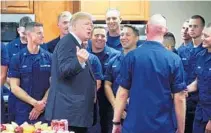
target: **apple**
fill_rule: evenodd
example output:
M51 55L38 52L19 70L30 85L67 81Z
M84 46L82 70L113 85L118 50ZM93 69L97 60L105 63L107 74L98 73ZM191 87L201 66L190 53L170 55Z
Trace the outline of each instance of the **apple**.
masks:
M23 133L23 127L17 126L19 127L16 127L14 132L17 133Z
M0 124L0 131L2 131L6 130L6 126L2 124Z

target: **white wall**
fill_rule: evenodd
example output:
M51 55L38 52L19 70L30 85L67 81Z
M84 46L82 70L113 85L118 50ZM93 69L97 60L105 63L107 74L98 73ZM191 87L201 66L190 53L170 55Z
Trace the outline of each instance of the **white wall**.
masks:
M211 1L150 1L150 15L157 13L161 13L162 15L166 17L169 30L171 32L175 35L177 43L176 46L177 48L181 43L180 33L181 27L182 25L185 20L193 15L199 15L203 16L206 22L206 23L211 22Z

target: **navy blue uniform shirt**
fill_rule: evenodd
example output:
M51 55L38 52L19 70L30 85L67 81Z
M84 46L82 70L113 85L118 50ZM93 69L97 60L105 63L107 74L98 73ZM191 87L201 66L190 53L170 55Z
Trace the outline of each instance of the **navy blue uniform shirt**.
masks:
M103 78L103 73L101 64L98 58L98 57L93 54L90 53L89 56L89 61L91 65L92 69L94 75L96 80L103 80L104 76Z
M198 55L204 48L203 49L202 44L195 48L192 41L187 46L183 46L178 53L182 60L185 72L185 79L187 84L188 84L192 83L195 79L196 77L195 68ZM198 92L191 92L187 98L187 110L194 113L195 111L196 105L198 101Z
M184 49L190 45L186 44L188 45L181 44L179 48L177 50L179 56L181 53L183 53Z
M175 129L172 117L173 100L170 94L180 92L186 88L184 77L184 71L183 66L181 60L177 55L163 47L160 43L152 41L147 41L141 46L127 54L123 60L121 65L120 74L118 75L117 82L123 87L130 90L129 97L130 97L130 101L126 118L124 121L122 131L124 133L153 133L157 132L168 133L175 133Z
M107 32L107 42L106 42L108 46L120 51L122 51L122 46L120 40L120 35L118 36L114 36L114 37L109 35L109 32Z
M50 53L41 48L40 49L38 54L30 54L27 48L23 48L17 55L12 57L9 67L9 72L8 77L11 77L20 79L20 87L25 91L32 97L37 100L41 100L44 96L46 92L50 85L49 79L51 74L51 57ZM15 102L15 107L12 108L15 109L15 120L18 124L22 124L25 121L31 122L33 123L40 120L44 121L43 115L42 115L35 121L31 121L28 119L30 111L31 111L33 107L27 103L26 103L19 99Z
M5 45L3 44L1 44L1 66L8 66L9 62L8 52ZM1 122L4 123L6 122L5 115L5 109L3 95L3 87L1 90Z
M120 53L120 51L118 51L106 45L103 51L99 53L96 53L92 52L92 50L90 46L87 48L88 51L93 54L97 56L101 63L103 71L103 75L104 74L108 65L108 63L110 60L111 59L116 56L116 55ZM92 41L88 42L91 43L91 42Z
M197 77L197 86L199 93L199 102L198 102L195 114L195 119L199 120L200 121L206 122L209 120L211 120L211 54L210 52L209 54L207 49L205 49L199 54L195 70Z
M174 47L172 51L173 52L176 54L178 54L178 52Z
M187 84L189 84L193 82L195 80L196 76L194 71L197 59L198 53L203 50L204 50L201 43L198 47L195 48L192 42L190 42L187 47L186 45L185 48L181 51L179 52L179 56L181 57L183 64L185 72L185 76Z
M1 65L4 66L8 66L9 62L9 59L8 52L5 45L3 44L1 44Z
M16 38L16 39L12 41L8 44L7 44L6 48L7 47L8 52L9 56L10 61L11 59L11 58L19 52L19 51L27 46L27 44L25 44L21 43L21 42L20 38Z
M47 49L50 53L54 53L53 52L57 44L60 40L60 36L52 40L45 44L47 48Z
M6 47L8 51L9 61L11 61L11 58L21 51L24 48L26 48L27 44L23 44L20 39L21 38L16 38L16 39L12 41L9 44L8 43ZM13 93L10 92L9 94L8 103L8 121L11 122L9 121L14 121L15 119L15 114L14 109L16 98Z
M108 115L107 117L108 110L110 106L108 105L110 105L105 95L104 88L104 80L102 80L102 84L97 93L97 97L99 102L99 110L101 122L101 126L102 130L106 132L106 130L109 130L108 125ZM108 62L118 54L120 53L120 52L106 45L103 51L99 53L96 53L92 52L91 41L88 42L88 46L87 50L91 53L97 56L100 61L101 65L102 65L103 75L103 77L108 66ZM111 124L112 126L112 123Z
M112 90L114 95L116 96L116 95L119 85L116 81L118 75L120 71L121 63L124 57L124 54L122 53L116 56L116 57L109 61L107 69L104 77L105 79L106 80L111 82L112 84Z

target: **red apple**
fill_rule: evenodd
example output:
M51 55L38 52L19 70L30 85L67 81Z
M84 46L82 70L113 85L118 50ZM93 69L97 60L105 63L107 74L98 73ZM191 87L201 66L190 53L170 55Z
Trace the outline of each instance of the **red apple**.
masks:
M23 133L23 127L17 126L19 127L16 127L14 132L17 133Z
M0 124L0 131L2 131L6 130L6 126L2 124Z

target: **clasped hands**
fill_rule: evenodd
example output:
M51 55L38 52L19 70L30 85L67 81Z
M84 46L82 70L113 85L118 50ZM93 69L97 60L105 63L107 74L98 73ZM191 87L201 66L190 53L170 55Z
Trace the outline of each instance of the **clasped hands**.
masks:
M41 114L42 114L46 105L46 102L41 100L42 101L37 101L34 105L34 107L29 114L29 119L32 120L36 120L40 115Z

